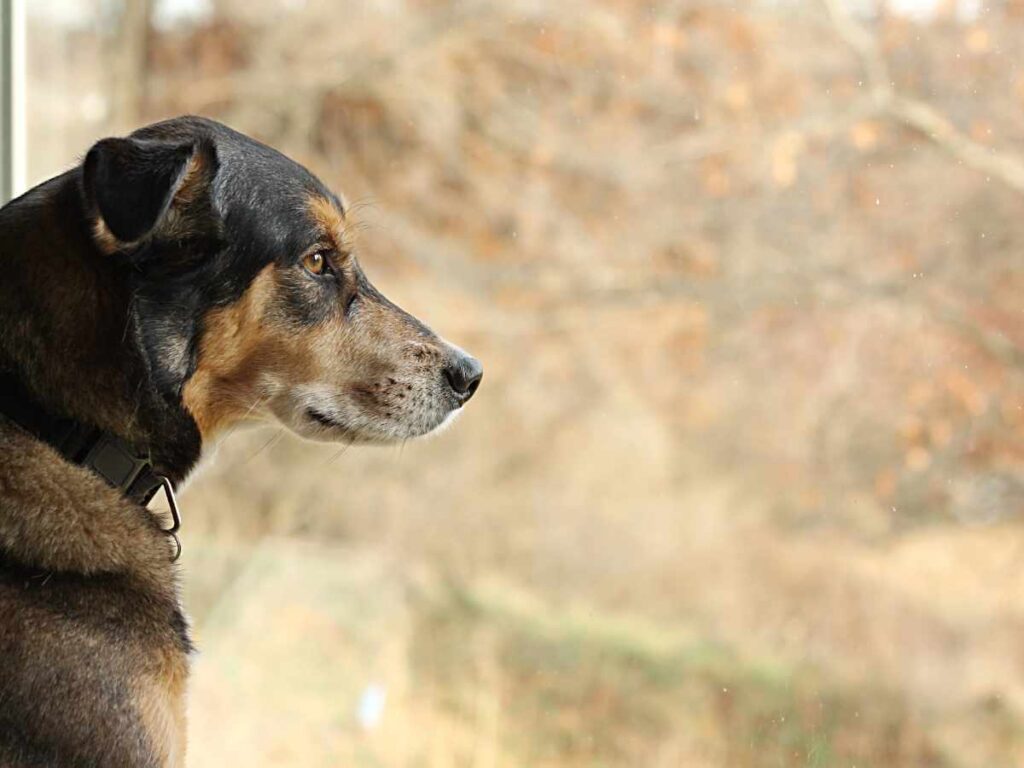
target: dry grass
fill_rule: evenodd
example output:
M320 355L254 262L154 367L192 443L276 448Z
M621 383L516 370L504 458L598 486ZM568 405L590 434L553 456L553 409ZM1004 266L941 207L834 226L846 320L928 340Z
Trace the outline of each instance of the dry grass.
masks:
M572 765L815 766L880 765L931 766L992 765L1020 745L1020 734L1006 708L994 703L983 709L952 712L917 707L899 687L883 680L844 684L819 665L751 653L741 640L712 639L700 624L651 620L578 602L556 605L496 578L471 584L447 582L425 570L350 547L272 538L252 550L235 550L242 569L220 584L218 601L201 611L197 637L205 650L198 661L193 695L192 753L194 766L219 765L229 756L252 765ZM368 727L357 720L359 702L371 685L387 692L381 719ZM226 550L206 544L192 554L197 563L209 565ZM191 582L193 589L214 571L208 568Z

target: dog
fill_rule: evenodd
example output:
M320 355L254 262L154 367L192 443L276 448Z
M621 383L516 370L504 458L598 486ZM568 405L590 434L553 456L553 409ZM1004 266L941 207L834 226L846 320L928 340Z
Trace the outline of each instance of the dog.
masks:
M209 119L182 116L94 144L79 166L36 187L0 209L0 768L182 766L185 752L185 695L191 646L176 581L176 504L173 494L212 443L240 422L259 419L277 422L306 439L350 443L390 443L429 434L450 422L475 392L482 377L481 363L387 300L366 278L354 254L350 213L343 202L308 170L263 144ZM145 507L155 493L168 496L175 524L169 528Z

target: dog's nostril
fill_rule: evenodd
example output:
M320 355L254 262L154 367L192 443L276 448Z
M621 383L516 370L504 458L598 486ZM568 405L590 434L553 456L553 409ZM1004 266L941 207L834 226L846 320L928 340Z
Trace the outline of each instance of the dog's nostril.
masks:
M473 396L479 385L482 378L482 369L480 369L471 380L468 387L462 396L466 400Z
M482 377L482 367L479 361L468 355L461 355L449 363L444 370L444 376L450 386L457 396L464 402L473 396L478 387Z

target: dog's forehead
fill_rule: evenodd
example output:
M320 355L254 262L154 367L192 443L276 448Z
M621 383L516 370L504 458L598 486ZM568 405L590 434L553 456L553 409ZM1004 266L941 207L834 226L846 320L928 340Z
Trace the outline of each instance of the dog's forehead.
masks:
M208 141L215 147L218 169L214 181L214 194L226 213L238 206L264 208L267 215L284 212L303 213L308 209L308 202L311 198L327 200L343 217L344 209L342 200L305 167L270 146L208 118L185 116L157 123L136 131L134 135L143 138L177 141Z
M303 209L302 203L314 196L331 200L332 195L323 183L304 167L286 156L264 145L249 140L249 142L234 142L217 145L219 169L214 181L215 195L225 206L240 205L264 205L278 211L294 211Z

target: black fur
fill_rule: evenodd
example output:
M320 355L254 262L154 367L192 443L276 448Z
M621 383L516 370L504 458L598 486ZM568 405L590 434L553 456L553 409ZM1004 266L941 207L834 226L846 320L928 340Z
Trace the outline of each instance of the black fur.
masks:
M87 154L83 167L84 188L90 192L107 226L115 237L124 242L136 241L150 232L167 211L195 149L194 143L176 143L130 138L106 138L93 146Z

